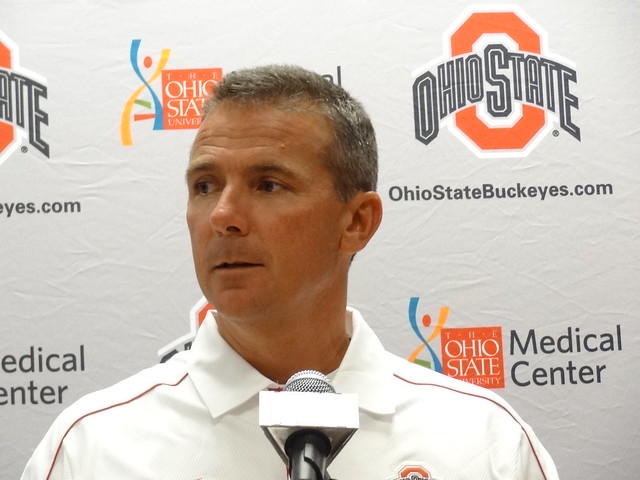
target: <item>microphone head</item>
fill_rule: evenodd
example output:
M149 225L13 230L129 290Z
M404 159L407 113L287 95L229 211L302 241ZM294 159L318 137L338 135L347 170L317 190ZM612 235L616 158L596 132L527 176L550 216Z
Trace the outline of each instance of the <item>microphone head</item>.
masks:
M291 376L282 391L262 391L259 395L259 424L267 437L285 463L289 462L286 446L287 440L297 432L315 430L322 433L330 442L330 452L326 460L327 467L359 427L359 412L357 395L353 394L337 393L330 380L320 372L309 370L303 370Z
M283 391L300 392L327 393L336 393L335 389L331 383L330 379L320 372L313 370L303 370L292 375L286 383Z

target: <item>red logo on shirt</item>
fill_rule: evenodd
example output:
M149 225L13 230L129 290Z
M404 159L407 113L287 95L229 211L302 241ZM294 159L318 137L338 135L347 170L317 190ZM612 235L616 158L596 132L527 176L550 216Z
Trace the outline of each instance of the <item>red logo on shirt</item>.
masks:
M417 465L409 465L402 467L399 471L398 476L392 480L430 480L433 478L428 471L424 467Z

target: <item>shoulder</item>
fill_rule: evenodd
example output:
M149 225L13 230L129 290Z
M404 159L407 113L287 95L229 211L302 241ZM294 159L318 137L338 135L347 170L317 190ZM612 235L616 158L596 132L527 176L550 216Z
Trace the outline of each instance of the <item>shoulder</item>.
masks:
M396 404L396 418L409 426L408 431L427 429L438 438L454 437L458 448L462 448L467 441L469 449L479 445L495 458L495 464L506 461L509 468L516 468L526 473L515 475L511 478L534 478L557 479L557 473L552 460L529 425L519 415L506 400L491 390L455 379L415 364L387 352L389 363L393 372L392 386Z
M52 426L51 431L55 436L62 437L77 423L84 418L111 411L120 407L132 404L140 400L156 395L167 387L174 387L180 385L187 377L187 371L181 355L177 355L166 363L158 364L143 370L117 383L103 389L85 395L69 406L61 413Z
M126 406L142 404L142 409L149 397L162 396L161 390L181 385L187 377L183 354L179 354L165 363L156 365L141 371L113 385L86 395L82 397L63 410L53 423L33 453L24 471L23 478L49 478L56 464L64 465L65 455L63 445L77 428L90 420L97 420L100 432L105 433L104 428L112 423L113 415L124 410L130 410ZM82 437L79 443L86 447L90 446L82 443L87 437Z
M504 399L491 390L450 377L413 363L387 352L389 362L393 371L393 385L406 397L412 398L416 401L424 400L433 403L436 398L454 408L464 409L470 407L482 410L500 410L517 423L521 423L521 419Z

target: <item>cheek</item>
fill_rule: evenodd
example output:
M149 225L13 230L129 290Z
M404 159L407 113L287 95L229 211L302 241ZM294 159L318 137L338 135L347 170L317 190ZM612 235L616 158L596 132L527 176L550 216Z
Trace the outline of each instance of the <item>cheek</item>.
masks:
M297 215L280 223L279 230L280 243L283 250L289 250L292 255L314 257L327 255L337 251L340 240L340 235L337 219L333 216L317 210L310 210L301 215ZM308 261L313 261L310 257Z
M193 235L194 228L195 222L196 217L195 216L193 207L192 207L190 201L187 205L187 207L185 217L188 228L191 235Z
M194 234L202 231L204 226L209 225L210 209L202 202L197 202L194 204L190 202L187 204L186 215L185 214L186 220L190 233Z
M194 256L197 256L199 250L201 250L205 247L205 243L207 236L207 232L211 230L205 217L201 213L196 214L193 209L187 209L186 219L188 228L190 235L191 243Z

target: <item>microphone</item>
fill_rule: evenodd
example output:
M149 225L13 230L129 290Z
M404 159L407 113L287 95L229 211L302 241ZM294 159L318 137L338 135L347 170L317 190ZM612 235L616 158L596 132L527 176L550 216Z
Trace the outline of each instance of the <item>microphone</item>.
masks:
M303 370L293 375L286 383L283 391L264 391L259 393L259 423L265 434L287 466L290 480L330 480L326 469L359 427L359 416L357 394L337 394L329 379L321 373L313 370Z

